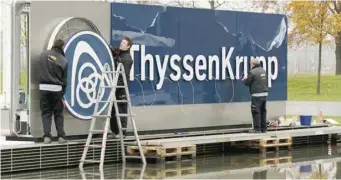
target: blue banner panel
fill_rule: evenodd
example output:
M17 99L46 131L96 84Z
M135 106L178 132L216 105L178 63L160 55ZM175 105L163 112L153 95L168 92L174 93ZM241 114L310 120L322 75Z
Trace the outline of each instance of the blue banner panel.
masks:
M244 102L251 100L249 90L241 81L244 76L250 68L250 61L251 57L259 58L267 71L270 90L268 101L280 101L287 100L287 18L283 15L214 10L154 6L111 3L111 46L118 46L123 36L131 37L134 43L131 50L134 61L134 65L131 75L130 91L132 96L133 105L137 106L146 105L156 105L165 104L169 105L215 103Z

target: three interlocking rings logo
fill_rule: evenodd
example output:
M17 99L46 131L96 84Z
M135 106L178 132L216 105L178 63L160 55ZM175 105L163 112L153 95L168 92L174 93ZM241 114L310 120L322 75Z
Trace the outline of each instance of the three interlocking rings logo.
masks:
M66 57L68 61L68 75L66 92L64 97L66 102L66 106L71 114L80 119L86 120L91 119L94 112L95 105L100 83L101 73L104 65L109 65L110 69L114 69L114 61L110 50L104 39L96 33L89 31L82 31L73 35L67 42L64 49ZM102 88L100 98L104 101L109 99L110 92L110 88ZM100 103L98 108L99 112L104 111L107 105L106 103ZM106 86L112 79L106 76L105 82Z

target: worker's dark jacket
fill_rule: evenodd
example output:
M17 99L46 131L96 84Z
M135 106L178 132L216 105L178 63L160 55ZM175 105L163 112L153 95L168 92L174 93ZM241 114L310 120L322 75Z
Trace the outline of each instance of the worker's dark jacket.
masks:
M39 65L40 85L48 85L46 86L52 85L61 86L62 94L63 95L64 95L67 83L67 70L68 64L63 51L61 48L53 48L50 50L44 51L40 56Z
M248 77L242 82L246 85L249 86L251 95L254 96L261 96L262 93L265 96L267 96L268 89L268 85L267 74L265 70L259 65L257 65L253 67L248 74Z
M116 68L118 67L119 63L122 63L124 68L127 81L128 83L129 81L131 68L133 63L133 61L130 54L130 51L128 50L125 51L119 50L116 48L113 52L115 63ZM123 85L123 78L121 75L118 80L118 84L121 85Z

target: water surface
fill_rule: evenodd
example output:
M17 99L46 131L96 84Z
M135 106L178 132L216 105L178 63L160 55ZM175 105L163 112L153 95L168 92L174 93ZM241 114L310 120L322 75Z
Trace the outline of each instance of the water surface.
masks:
M178 162L170 162L162 164L148 164L144 167L138 163L129 163L125 165L119 164L106 164L100 174L98 166L86 166L83 173L76 167L39 171L35 171L7 174L2 175L1 179L138 179L142 177L145 179L303 179L341 179L341 147L335 147L329 150L327 146L309 146L311 147L294 148L291 153L286 151L276 154L271 153L264 157L254 152L216 154L199 156L194 160L189 160Z

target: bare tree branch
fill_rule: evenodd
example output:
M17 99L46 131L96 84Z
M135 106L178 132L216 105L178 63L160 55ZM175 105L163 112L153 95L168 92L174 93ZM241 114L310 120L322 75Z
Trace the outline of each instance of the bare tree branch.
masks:
M180 7L187 7L196 8L196 2L195 0L191 1L176 0L175 0L171 2L173 3L172 4L173 6L175 2L175 6Z
M157 0L140 0L136 1L137 4L141 4L152 5L158 5L163 4L159 1Z
M217 4L218 5L213 8L215 9L226 3L226 1L224 1L221 3L220 4L218 0L216 2Z
M330 6L332 5L328 3L328 7L331 12L335 14L337 14L337 11ZM335 8L335 3L334 6Z
M210 5L210 9L216 9L214 7L215 1L214 0L210 0L208 1Z
M180 7L184 7L184 3L182 1L178 0L175 1L175 3L177 3L178 6L180 6ZM182 2L182 3L181 2Z
M341 8L340 5L341 7L340 2L336 2L335 0L333 1L334 5L335 8L334 8L338 14L339 13L341 12Z

